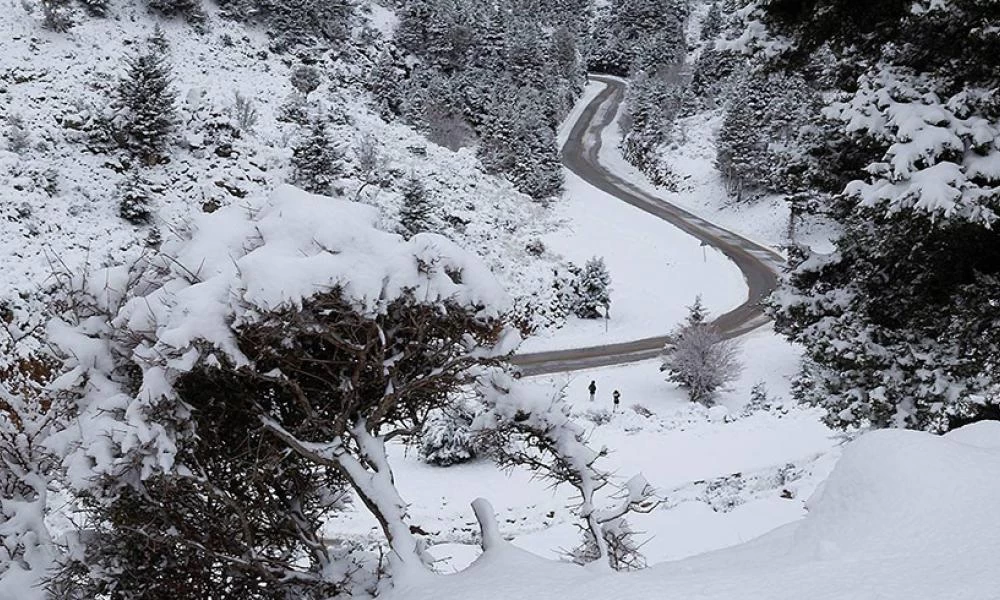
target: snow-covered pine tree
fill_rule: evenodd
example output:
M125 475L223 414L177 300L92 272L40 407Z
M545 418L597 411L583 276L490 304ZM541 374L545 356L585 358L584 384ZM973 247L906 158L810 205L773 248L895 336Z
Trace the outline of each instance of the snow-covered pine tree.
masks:
M476 435L470 430L474 418L464 408L455 406L431 410L421 428L419 445L421 460L430 464L444 467L470 461L476 457Z
M608 316L610 307L611 277L605 264L603 257L593 257L587 261L574 284L577 302L573 309L574 314L580 318L591 319L602 318Z
M601 13L595 26L598 38L589 64L592 69L619 75L630 75L643 70L675 63L684 56L685 46L683 29L689 13L689 0L614 0Z
M396 59L389 49L380 54L365 80L365 87L371 93L377 113L386 121L402 114L402 109L405 74L407 70L404 63Z
M403 198L403 203L400 209L399 219L400 233L409 238L416 234L433 230L434 222L434 206L428 193L422 182L412 175L404 181L401 191Z
M722 32L724 23L721 4L724 0L713 1L702 22L700 36L701 40L710 42L716 39Z
M147 0L148 6L154 11L168 17L179 16L191 21L199 21L204 19L205 17L200 0Z
M318 88L322 82L322 77L320 71L314 67L309 65L299 65L293 69L290 78L291 85L306 97Z
M632 78L626 95L624 124L626 129L622 150L625 158L645 172L656 185L669 185L673 183L671 175L664 167L659 159L658 150L667 139L673 128L674 122L681 110L684 90L678 66L660 69L654 73L641 72Z
M314 116L309 123L293 148L292 165L292 181L301 188L313 193L328 195L332 192L332 186L342 171L342 154L334 144L329 134L325 118L321 116Z
M43 25L50 30L61 33L68 31L74 24L72 6L71 0L41 0L41 5L43 17Z
M18 114L12 113L7 115L6 120L5 134L7 150L19 154L26 152L31 147L31 136L22 116Z
M561 192L563 184L562 164L559 158L555 131L546 116L546 107L541 94L532 88L524 87L519 88L509 83L502 83L496 86L490 110L491 117L485 124L478 153L484 166L488 171L502 173L508 176L519 191L539 200L554 196Z
M688 313L685 319L685 325L688 327L693 327L705 325L707 324L708 311L704 306L701 294L697 295L693 304L688 307Z
M172 75L169 55L164 51L167 44L162 32L158 27L143 49L125 60L126 71L118 84L111 102L113 115L109 123L110 135L123 148L146 165L156 164L165 158L165 152L176 124L175 92L172 85Z
M284 51L294 47L319 42L327 44L343 44L350 36L351 27L356 8L354 0L250 0L240 9L236 11L237 17L262 22L273 32L274 41L272 46L275 50Z
M107 16L109 0L80 0L81 3L90 15L98 17L102 17Z
M130 171L118 186L119 208L119 216L133 225L146 225L152 220L152 205L155 197L162 193L162 189L155 185L147 179L140 169L136 168Z
M710 323L706 322L707 314L698 297L690 308L684 323L673 332L664 348L660 370L668 373L668 380L686 389L691 400L706 405L712 404L719 389L737 379L742 369L738 359L738 346L734 341L725 339Z
M996 337L1000 243L995 225L1000 216L997 190L1000 185L1000 111L996 101L1000 56L996 4L988 1L855 3L843 0L825 0L791 12L773 3L762 3L750 18L783 39L779 46L758 38L774 68L802 68L803 63L836 90L823 112L850 141L845 160L833 161L840 177L849 179L834 215L843 230L831 254L799 249L773 303L777 329L806 348L802 371L793 389L798 398L827 408L829 424L841 427L902 427L942 432L973 420L1000 417L1000 340Z

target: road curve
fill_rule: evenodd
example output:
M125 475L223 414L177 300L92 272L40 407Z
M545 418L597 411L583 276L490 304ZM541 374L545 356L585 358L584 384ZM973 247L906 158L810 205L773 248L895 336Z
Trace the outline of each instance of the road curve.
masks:
M562 151L562 161L566 167L589 184L617 198L668 222L726 255L742 271L748 287L748 298L743 304L714 320L714 324L728 339L744 334L768 322L760 304L776 286L778 273L784 258L771 250L708 222L689 212L654 196L611 172L600 163L601 135L604 129L614 121L624 98L626 83L618 78L594 75L590 78L608 86L588 104L575 124ZM588 347L517 355L512 360L524 377L635 362L657 357L666 342L666 335L632 341Z

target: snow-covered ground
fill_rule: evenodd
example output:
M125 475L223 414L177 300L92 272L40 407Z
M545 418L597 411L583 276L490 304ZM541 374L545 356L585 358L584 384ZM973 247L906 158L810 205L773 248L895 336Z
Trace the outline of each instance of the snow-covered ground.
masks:
M807 503L809 510L805 517L759 538L734 547L652 567L639 573L619 574L548 561L512 546L501 546L477 560L470 568L456 575L430 577L414 585L397 587L387 598L413 600L530 598L537 600L580 597L607 598L678 598L705 600L765 599L770 600L992 600L1000 597L1000 573L993 564L1000 549L1000 522L995 518L1000 502L1000 424L985 421L940 437L913 431L886 430L869 433L848 445L826 481Z
M11 4L0 16L0 203L0 255L6 260L0 275L0 303L15 312L19 325L45 318L43 291L56 271L78 272L131 261L148 250L146 240L154 229L167 238L203 207L258 202L289 178L292 147L301 129L295 124L276 120L281 107L293 93L289 75L297 62L268 52L268 38L262 30L220 17L218 7L207 2L206 34L197 34L180 19L151 19L144 5L112 0L111 18L82 18L68 33L55 33L40 27L40 12L31 3ZM432 198L441 233L482 256L514 297L544 299L558 255L532 256L525 247L555 225L548 210L515 190L507 180L484 173L472 147L456 152L431 144L415 130L398 123L386 123L369 109L357 83L359 66L332 56L323 56L323 84L308 97L316 106L339 118L330 127L331 138L344 154L344 178L336 183L341 195L379 207L385 228L394 229L402 199L399 188L408 176L420 178ZM92 152L90 128L107 107L115 83L124 70L123 59L136 51L158 22L167 38L180 123L169 147L170 162L146 169L148 178L165 186L152 205L153 225L138 228L118 217L118 185L127 170L119 152ZM251 100L260 115L253 129L232 139L213 132L231 123L236 92ZM358 154L366 143L373 143L386 187L362 184ZM28 133L29 147L19 152L9 151L8 116L21 116ZM371 4L371 24L388 34L396 19L390 10Z
M555 215L565 225L541 237L547 248L580 265L593 256L603 256L612 278L610 321L570 318L563 328L542 332L522 345L522 352L572 348L634 340L668 333L686 313L686 307L700 294L706 307L714 314L721 314L743 303L747 296L747 288L740 270L716 249L701 246L699 241L670 224L589 185L566 169L566 191L562 201L554 207ZM604 83L592 82L574 112L565 120L569 126L575 122L582 107L604 88ZM604 132L603 146L617 152L616 127L610 127ZM569 131L563 127L563 140ZM602 151L602 162L608 163Z
M644 554L651 565L737 544L804 516L803 502L828 473L841 439L820 423L820 411L785 405L790 377L797 367L798 351L765 327L746 336L741 343L745 368L740 379L718 399L725 409L710 410L689 402L681 389L665 381L655 361L533 379L530 384L538 395L555 395L563 388L577 418L591 427L590 444L610 450L603 466L625 477L641 472L667 501L655 512L630 518L636 529L645 533ZM403 498L408 501L412 523L428 533L441 573L464 568L480 553L475 541L478 529L469 505L478 496L486 497L498 512L501 532L517 546L545 558L554 558L580 541L570 488L554 488L519 469L504 474L487 460L443 468L426 465L401 445L394 445L390 457ZM331 522L330 532L373 541L381 536L374 521L360 505ZM751 386L763 381L775 402L772 408L743 415ZM612 411L611 393L616 388L622 393L622 405L606 423L598 424L593 420ZM594 404L589 401L586 386L595 379L599 388ZM644 417L632 407L638 403L652 414Z

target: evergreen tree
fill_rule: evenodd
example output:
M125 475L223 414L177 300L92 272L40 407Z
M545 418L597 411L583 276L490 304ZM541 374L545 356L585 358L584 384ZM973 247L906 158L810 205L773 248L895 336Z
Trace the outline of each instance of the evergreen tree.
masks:
M695 327L705 325L708 314L707 309L704 307L701 294L697 295L693 304L688 307L688 314L685 320L685 325L688 327Z
M689 14L688 0L614 0L598 18L596 46L591 58L591 69L624 76L644 70L661 68L681 60L685 51L684 26Z
M155 197L162 194L162 188L151 183L142 173L139 169L133 169L126 177L119 186L119 216L133 225L146 225L152 220L152 204Z
M665 143L682 108L683 92L679 67L668 70L664 69L654 74L642 72L633 78L627 92L625 108L627 116L624 123L626 131L623 143L623 153L627 160L641 169L658 185L670 184L666 174L661 174L658 153L661 145Z
M826 172L832 164L825 156L825 148L831 136L827 136L820 123L820 97L796 74L754 72L745 76L735 89L717 139L717 166L727 183L730 191L739 200L751 199L764 192L794 193L810 187L828 188L831 178Z
M403 199L403 204L400 210L399 220L400 224L400 233L409 238L419 233L432 230L434 220L433 213L434 207L423 184L415 177L411 176L404 183L402 191Z
M80 0L89 14L99 17L103 17L107 15L108 4L108 0Z
M126 72L119 82L112 101L113 117L109 125L111 135L117 143L145 164L155 164L165 159L165 152L176 123L175 95L168 55L163 51L167 42L158 28L143 50L126 59Z
M305 96L307 96L318 88L322 82L321 75L318 69L308 65L301 65L292 70L290 77L290 81L293 87Z
M43 25L49 29L61 33L68 31L74 25L72 14L71 0L42 0L41 3L44 20Z
M998 198L1000 115L994 96L1000 80L1000 38L971 23L997 25L996 3L980 0L914 4L902 2L855 3L844 0L814 0L794 6L784 2L763 4L760 15L773 33L785 36L787 52L769 58L769 66L806 72L840 91L822 110L848 142L832 148L833 181L851 179L831 214L843 230L830 254L799 248L772 304L777 330L805 347L804 365L793 389L797 398L827 408L827 422L838 427L901 427L942 432L973 420L1000 418L1000 319L996 308L1000 302L1000 238L995 225L1000 209Z
M441 409L434 409L428 415L421 429L420 436L420 456L424 462L442 467L467 462L476 457L476 449L475 436L471 429L474 415L470 414L461 407L448 407Z
M350 36L351 25L355 10L355 0L251 0L247 14L252 15L254 19L263 21L275 34L274 48L279 51L316 42L343 44Z
M382 118L388 120L402 114L404 86L403 80L406 73L405 65L395 59L390 50L385 50L378 58L365 80L365 86L371 95L374 102L375 109Z
M341 173L341 154L330 137L325 120L321 117L314 117L311 121L293 149L292 163L294 183L309 192L327 195L331 193L333 183Z
M578 317L588 319L602 318L608 316L610 306L611 278L603 259L599 257L593 257L586 262L575 284L577 303L574 307L574 312Z
M153 10L161 14L169 17L176 16L181 16L189 20L198 21L204 19L204 14L200 0L147 0L149 7Z
M555 131L546 118L541 94L530 88L522 88L517 91L509 84L499 86L491 104L492 118L485 124L478 153L484 166L489 172L499 172L507 175L520 191L536 199L544 199L558 194L562 191L563 179L562 166L559 158Z
M711 5L702 23L702 27L700 36L703 41L710 41L714 40L722 33L723 27L723 19L721 7L722 0L715 0Z

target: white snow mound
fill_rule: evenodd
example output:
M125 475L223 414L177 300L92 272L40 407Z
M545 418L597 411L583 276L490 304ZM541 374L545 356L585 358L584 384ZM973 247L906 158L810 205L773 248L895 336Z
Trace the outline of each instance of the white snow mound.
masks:
M868 433L849 445L825 484L809 501L807 517L739 546L653 567L635 574L611 574L541 559L510 547L484 553L470 568L458 574L441 576L416 588L399 588L387 597L391 600L456 600L601 598L713 600L942 600L995 600L1000 598L1000 574L993 564L1000 551L1000 445L1000 423L990 422L964 428L942 437L919 432L890 430Z

